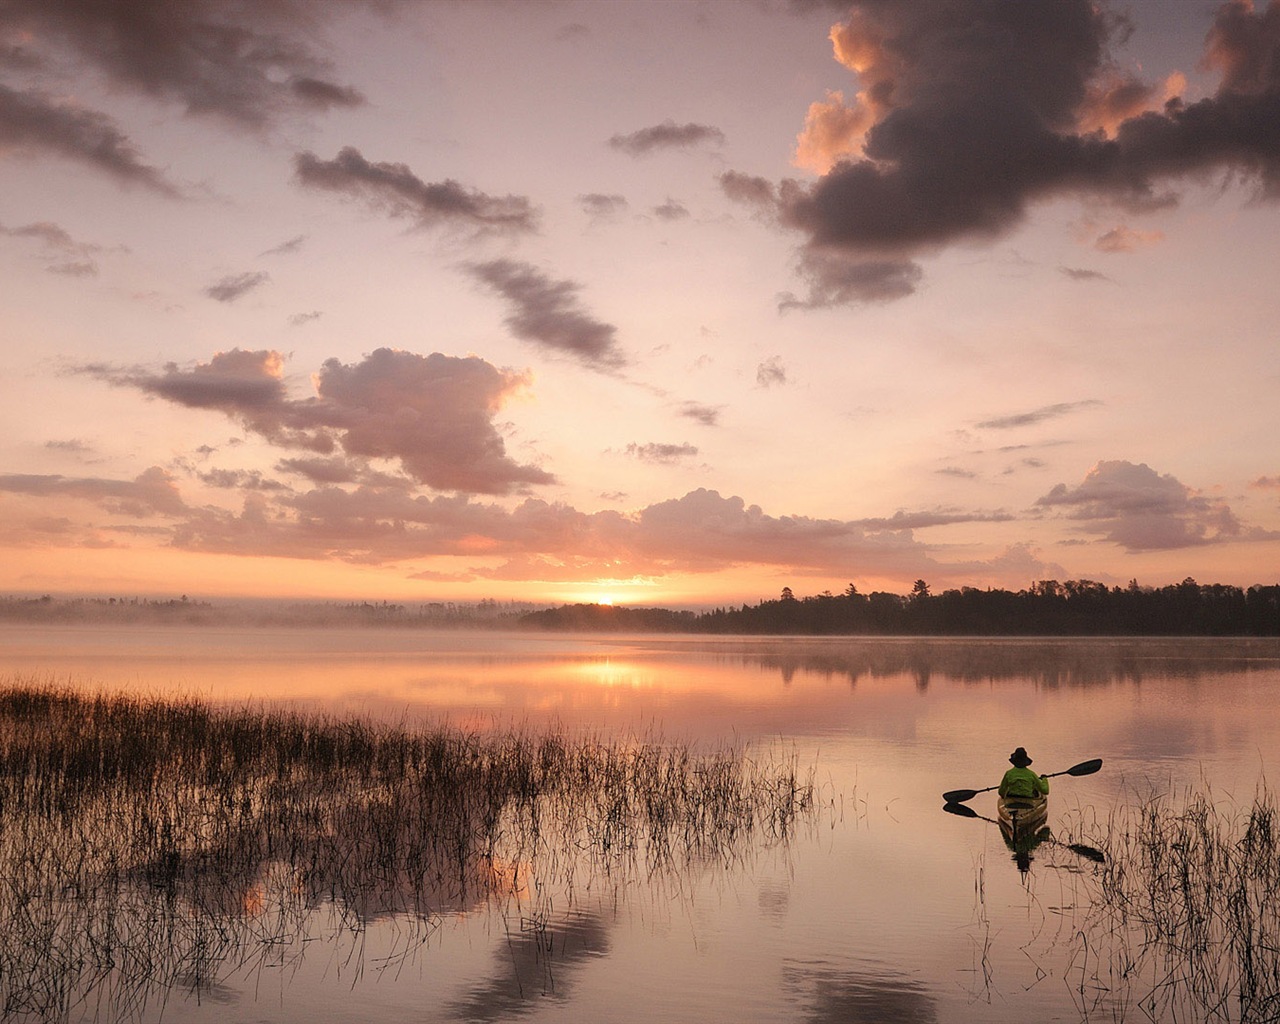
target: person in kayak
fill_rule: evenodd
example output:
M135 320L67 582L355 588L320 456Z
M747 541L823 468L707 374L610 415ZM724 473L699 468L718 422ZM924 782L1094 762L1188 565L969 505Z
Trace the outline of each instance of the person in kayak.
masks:
M1014 767L1006 771L998 788L999 796L1004 797L1032 798L1041 795L1047 796L1049 789L1048 779L1031 771L1029 767L1033 762L1023 747L1019 746L1010 756L1009 760Z

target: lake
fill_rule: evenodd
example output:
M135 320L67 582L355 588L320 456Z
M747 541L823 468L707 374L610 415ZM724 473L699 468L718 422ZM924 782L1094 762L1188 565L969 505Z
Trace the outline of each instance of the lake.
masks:
M318 909L299 937L222 962L204 983L137 1007L136 1019L176 1021L598 1021L995 1022L1169 1019L1161 988L1159 964L1101 962L1090 932L1102 868L1069 844L1092 848L1154 800L1177 806L1199 791L1226 817L1246 813L1280 752L1280 640L1121 639L1055 640L634 637L353 630L115 629L101 626L0 627L0 673L84 689L198 696L214 704L287 706L408 724L445 721L471 731L556 727L576 735L660 737L705 751L745 745L758 758L793 756L814 771L820 807L786 842L761 842L672 871L579 869L571 882L533 878L507 899L449 908L424 921L375 915L354 930L329 908ZM942 791L995 786L1019 744L1033 755L1037 772L1058 772L1093 757L1105 759L1098 774L1053 779L1048 838L1021 872L997 827L993 792L969 800L976 817L942 813ZM72 1019L107 1016L101 994Z

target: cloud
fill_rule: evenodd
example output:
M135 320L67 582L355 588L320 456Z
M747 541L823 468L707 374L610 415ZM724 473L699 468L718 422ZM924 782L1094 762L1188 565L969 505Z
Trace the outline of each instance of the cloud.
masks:
M170 197L178 197L180 191L157 169L143 162L137 149L125 134L118 129L112 119L101 113L55 102L36 92L18 92L0 83L0 151L12 150L34 154L56 156L82 163L109 176L124 185L136 185Z
M719 408L690 401L681 404L677 414L682 417L691 419L705 426L718 426L720 412Z
M964 512L940 510L909 512L899 510L890 517L867 518L853 521L855 525L871 530L911 530L937 526L979 522L1006 522L1013 521L1015 517L1009 513L1001 511L989 512Z
M86 442L77 438L47 441L44 446L47 450L78 456L93 454L93 447Z
M788 382L786 370L780 357L774 356L758 364L756 375L757 387L768 388L776 386L785 386Z
M358 200L393 217L412 219L422 227L446 225L470 227L479 231L506 234L519 234L535 231L537 223L536 211L526 197L514 195L494 196L466 188L454 180L426 183L402 163L371 163L354 147L348 146L341 149L334 159L326 161L307 151L295 156L295 180L304 187L327 191Z
M626 453L640 461L664 465L671 465L683 459L697 456L699 451L696 446L689 444L651 443L643 444L629 443L626 448Z
M555 481L551 473L510 460L492 418L508 397L528 384L525 376L498 369L478 357L456 358L437 353L426 356L382 347L353 365L329 358L313 378L316 395L302 400L288 397L283 378L283 358L278 352L232 349L188 370L169 363L161 374L90 365L80 371L186 407L219 411L278 446L327 455L340 451L353 458L397 460L415 481L437 489L490 494L506 494Z
M800 299L790 292L780 295L778 307L781 312L791 309L817 309L859 303L892 301L913 293L923 274L922 268L910 260L866 260L854 258L839 250L810 247L802 252L798 270L809 283L809 296Z
M1271 58L1280 42L1280 14L1275 3L1260 11L1238 1L1219 7L1207 43L1206 64L1221 75L1216 93L1190 104L1175 94L1154 110L1155 95L1135 80L1118 79L1109 46L1122 32L1122 22L1092 0L1066 0L1050 4L991 4L981 0L941 0L916 5L864 1L831 33L837 59L856 71L860 92L841 117L871 120L857 151L838 161L815 183L788 180L772 186L740 173L720 178L726 196L770 209L771 218L802 235L808 260L800 268L817 284L809 299L788 304L805 307L903 297L913 292L921 276L913 261L956 243L997 239L1019 225L1032 205L1067 196L1106 202L1136 213L1169 206L1179 199L1169 187L1188 177L1225 168L1259 183L1264 197L1280 197L1280 65Z
M1012 414L980 421L976 427L988 429L1008 429L1032 425L1048 420L1065 416L1080 410L1103 406L1103 402L1093 399L1072 402L1056 403L1025 412Z
M683 204L676 200L668 198L664 203L654 207L652 211L655 216L662 220L670 222L689 218L690 214L688 210Z
M609 146L634 156L644 156L658 150L669 149L685 149L704 144L721 145L725 140L724 133L716 127L694 123L678 124L669 119L660 124L644 128L628 134L616 134L608 140Z
M1263 475L1250 482L1251 487L1259 489L1280 489L1280 475L1274 476L1267 476Z
M328 457L303 457L282 459L275 465L278 471L302 476L314 483L322 485L343 484L360 484L379 487L406 489L413 483L408 478L395 476L374 470L365 460L346 456Z
M91 277L98 275L98 267L95 261L89 260L76 260L52 264L46 268L47 272L70 277Z
M812 103L806 115L804 127L798 137L793 158L794 165L821 174L827 173L836 162L855 153L860 147L863 138L873 119L864 101L854 106L846 106L842 92L828 90L826 100Z
M1034 503L1040 508L1061 510L1068 518L1081 523L1086 531L1099 534L1131 552L1175 549L1228 540L1249 539L1241 524L1224 502L1201 495L1168 474L1160 474L1146 465L1119 460L1101 461L1091 468L1080 485L1072 489L1060 483Z
M74 277L84 277L95 276L99 269L97 263L92 257L103 250L103 246L76 241L61 225L47 221L38 221L12 228L0 224L0 235L32 239L42 244L47 254L55 253L73 258L47 264L45 269L51 273Z
M279 491L288 489L281 482L264 477L260 470L213 469L208 471L197 473L197 478L207 485L222 489L233 489L247 491Z
M306 234L298 235L260 253L259 256L280 255L286 255L298 252L306 241L308 237Z
M269 273L260 272L246 272L225 277L218 282L204 289L204 294L222 303L231 303L270 280Z
M1097 271L1085 268L1076 268L1060 266L1059 271L1071 279L1077 281L1111 281L1112 279L1106 275Z
M586 214L595 219L608 219L616 216L627 210L628 202L624 196L617 194L590 193L577 196L578 202Z
M965 469L958 467L949 466L942 467L934 471L937 475L949 476L960 479L970 480L974 480L978 479L979 474L974 471Z
M188 511L170 474L159 467L151 467L133 480L125 481L96 478L72 478L59 475L28 475L20 474L0 475L0 492L45 497L68 498L90 502L113 514L138 518L154 515L180 516Z
M585 513L564 504L526 497L510 509L462 494L428 496L416 493L411 481L370 471L360 456L346 454L324 459L283 459L276 469L308 476L317 486L300 492L254 471L222 468L195 473L203 484L242 496L240 509L184 503L171 476L155 467L131 481L53 476L0 476L0 491L55 505L58 515L48 516L63 544L115 544L120 535L194 551L385 564L444 557L468 560L468 568L449 568L473 579L552 581L596 576L623 577L712 572L748 565L811 576L958 579L966 582L1037 578L1045 567L1026 546L1015 545L989 561L943 562L911 534L911 526L940 525L948 513L903 513L880 524L771 515L741 499L702 489L625 514L609 510ZM65 515L66 501L82 500L134 521L97 528ZM30 519L15 539L34 543ZM409 566L405 570L436 572L438 566ZM39 542L49 544L48 527Z
M77 252L86 251L90 248L75 242L71 235L62 227L52 222L42 221L11 228L0 225L0 233L11 237L32 238L41 242L49 248L64 252Z
M1142 231L1119 225L1100 235L1094 242L1094 248L1102 252L1111 254L1132 252L1159 243L1165 237L1161 231Z
M779 197L777 188L769 181L762 177L748 175L734 171L725 171L717 179L726 196L736 202L755 207L758 213L776 217L779 207Z
M345 87L309 76L296 76L289 81L289 90L303 104L314 109L325 110L334 107L351 108L361 106L366 102L363 95L353 87Z
M113 86L184 105L187 114L216 116L236 126L257 129L292 107L313 110L360 105L364 100L355 89L328 81L329 62L316 55L308 42L331 9L301 0L274 0L268 3L227 3L220 0L183 0L179 4L148 0L117 0L111 3L75 3L40 0L11 0L0 8L0 27L48 48L40 56L51 60L63 45L106 76Z
M312 311L308 312L292 314L288 319L290 326L299 327L318 319L323 315L321 311Z
M515 336L555 351L570 355L586 365L599 369L612 369L624 365L626 361L616 344L616 326L598 320L582 309L577 296L581 286L571 280L554 280L530 264L504 259L468 264L463 268L473 277L496 291L511 304L513 310L504 320Z

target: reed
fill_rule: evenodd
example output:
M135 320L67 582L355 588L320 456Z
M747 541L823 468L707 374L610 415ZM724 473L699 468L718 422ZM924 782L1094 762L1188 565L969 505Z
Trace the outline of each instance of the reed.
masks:
M260 707L220 710L194 699L149 699L91 694L15 680L0 686L0 921L0 1014L6 1019L60 1020L83 1014L120 1019L147 1014L177 989L201 994L229 972L258 970L298 957L316 935L357 937L374 921L394 922L407 949L426 941L443 915L496 900L523 900L530 891L566 891L636 872L660 873L733 862L761 844L784 842L817 811L812 773L802 774L793 755L750 756L742 749L699 751L652 736L615 741L517 730L482 735L442 726L422 729Z
M1146 1021L1215 1021L1251 1024L1280 1020L1280 838L1275 797L1262 785L1247 807L1215 802L1209 792L1189 792L1179 802L1163 797L1116 809L1089 841L1105 850L1105 862L1096 869L1093 907L1079 934L1079 948L1087 951L1092 975L1081 989L1104 994L1114 1017L1121 1020L1130 1006Z

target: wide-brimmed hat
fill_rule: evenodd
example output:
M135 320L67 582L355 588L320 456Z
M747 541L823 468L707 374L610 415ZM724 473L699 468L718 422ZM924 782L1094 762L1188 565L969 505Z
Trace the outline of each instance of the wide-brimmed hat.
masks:
M1012 764L1018 767L1025 767L1031 765L1033 762L1023 747L1020 746L1010 755L1009 760Z

